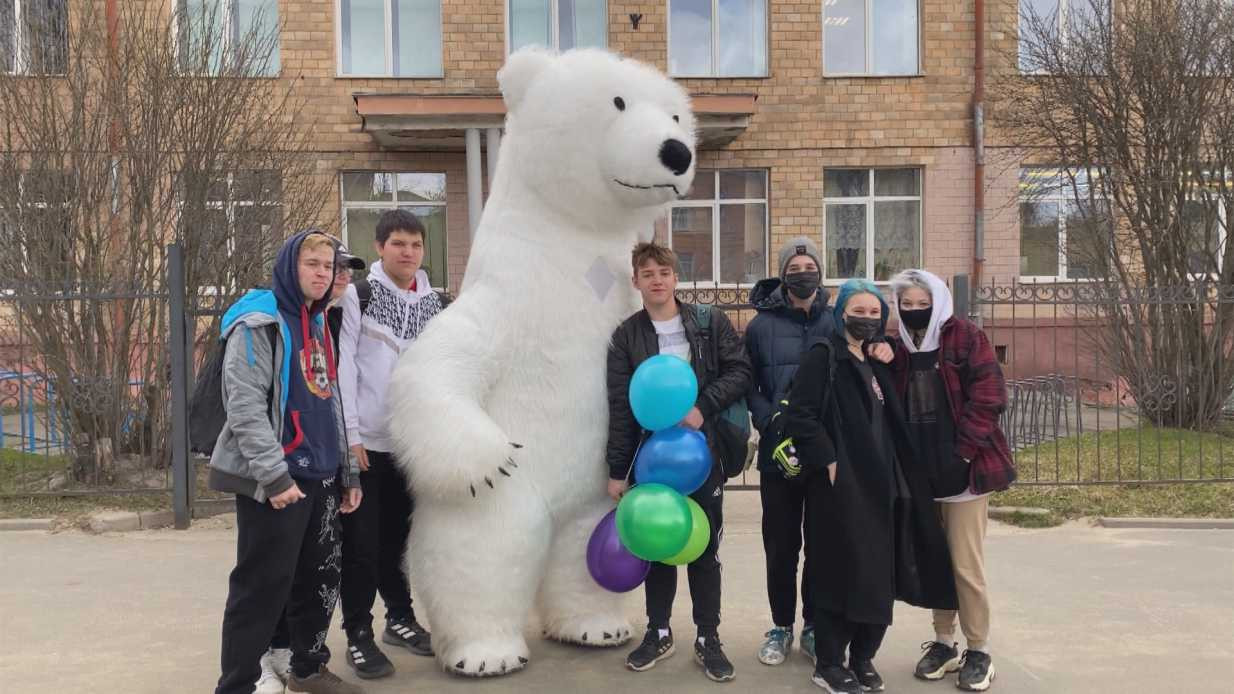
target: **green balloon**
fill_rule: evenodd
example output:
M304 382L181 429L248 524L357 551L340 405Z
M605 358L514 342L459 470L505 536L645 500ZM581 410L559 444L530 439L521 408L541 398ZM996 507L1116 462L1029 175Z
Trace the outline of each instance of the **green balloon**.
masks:
M700 505L691 498L686 498L692 518L692 527L690 536L684 548L679 553L661 562L670 565L685 565L697 560L709 545L711 532L709 520Z
M616 516L616 526L621 543L636 557L649 561L660 561L680 553L690 539L692 518L686 497L666 485L651 483L637 485L624 495L618 505Z

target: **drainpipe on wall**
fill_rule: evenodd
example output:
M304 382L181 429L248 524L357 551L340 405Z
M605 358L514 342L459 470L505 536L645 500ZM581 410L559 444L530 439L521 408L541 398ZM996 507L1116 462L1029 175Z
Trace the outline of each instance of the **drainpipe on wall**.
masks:
M985 40L984 0L974 0L974 34L975 38L974 55L974 86L972 99L974 163L974 248L971 286L974 290L980 286L985 259L984 254L984 234L985 208L984 172L985 162L984 137L984 94L985 72L984 56Z

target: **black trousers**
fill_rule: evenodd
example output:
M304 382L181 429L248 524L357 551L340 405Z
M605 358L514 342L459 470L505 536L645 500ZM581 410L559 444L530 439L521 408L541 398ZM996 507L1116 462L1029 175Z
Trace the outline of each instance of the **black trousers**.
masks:
M321 481L297 481L306 498L281 510L242 495L236 497L237 527L237 563L230 575L228 596L223 618L221 658L222 673L215 694L250 694L260 674L260 659L269 646L285 607L292 656L292 671L300 677L309 676L331 657L325 639L338 595L341 563L341 537L338 518L341 491L334 478Z
M810 578L812 571L808 532L803 533L807 503L806 484L785 480L776 470L767 470L760 477L760 493L762 504L762 535L765 553L768 597L774 625L788 628L794 623L798 590L797 571L804 535L806 551L800 586L803 623L813 625L815 610Z
M372 631L372 610L378 591L385 605L387 620L414 618L409 584L403 568L403 559L410 527L413 504L405 479L389 453L366 451L370 469L360 473L363 501L360 507L342 519L343 539L342 590L343 626L349 637L361 631Z
M853 660L873 660L888 629L888 625L859 623L849 621L842 615L820 609L816 614L815 628L816 640L817 669L835 665L845 665L845 651L848 650Z
M714 474L702 488L690 495L700 506L708 517L711 527L711 538L707 547L698 559L687 566L688 580L693 609L693 618L700 635L716 635L720 621L721 585L721 565L717 554L723 531L723 474ZM652 564L645 582L648 628L668 628L677 587L677 567L656 562Z

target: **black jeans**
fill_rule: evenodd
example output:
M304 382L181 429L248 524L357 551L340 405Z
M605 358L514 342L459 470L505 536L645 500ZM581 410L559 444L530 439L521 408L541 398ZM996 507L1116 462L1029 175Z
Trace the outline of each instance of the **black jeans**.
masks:
M723 531L723 516L722 509L724 476L715 473L704 486L690 495L700 506L708 517L711 527L710 542L701 556L687 567L689 587L693 608L693 619L701 636L715 635L720 623L721 581L721 565L717 554ZM645 582L648 628L668 628L677 586L677 567L656 562L651 567Z
M768 597L774 625L788 628L794 623L798 590L797 571L804 535L806 551L800 586L803 622L807 625L813 625L815 612L813 595L810 589L811 567L808 534L803 532L807 499L805 483L786 481L776 470L768 469L760 477L760 493L762 504L762 536L765 552Z
M370 469L360 473L364 501L357 510L343 518L342 608L344 629L350 637L358 632L372 630L372 610L378 591L385 605L387 620L414 618L409 584L403 568L403 559L410 527L413 504L405 479L389 453L366 451Z
M816 614L815 630L817 662L816 671L829 666L845 666L845 649L849 650L853 660L873 660L888 629L888 625L859 623L849 621L842 615L820 609Z
M269 646L285 608L292 655L292 670L297 676L306 677L328 661L331 654L324 643L338 595L341 563L341 537L338 518L341 491L335 479L296 482L307 497L281 510L243 495L236 496L237 528L237 563L230 575L228 596L223 619L221 658L222 673L215 694L250 694L260 674L260 659Z

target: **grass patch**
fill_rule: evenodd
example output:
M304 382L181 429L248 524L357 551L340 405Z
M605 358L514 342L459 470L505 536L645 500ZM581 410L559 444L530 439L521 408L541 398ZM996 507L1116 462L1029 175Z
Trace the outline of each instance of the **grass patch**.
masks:
M107 510L132 511L136 512L166 510L171 510L170 492L155 493L113 494L66 496L44 495L17 497L0 497L0 518L51 518L69 520L98 511Z
M1217 433L1146 427L1089 433L1031 447L1017 452L1016 460L1020 481L1058 483L1050 486L1016 485L992 498L992 505L1043 507L1064 519L1086 516L1130 517L1182 517L1221 518L1234 517L1234 482L1210 482L1137 484L1137 482L1178 479L1213 479L1219 476L1234 476L1234 438ZM1109 482L1127 480L1117 485L1076 486L1076 482Z
M0 448L0 493L17 493L46 490L48 481L56 474L65 470L67 463L65 456L30 453L14 448Z

